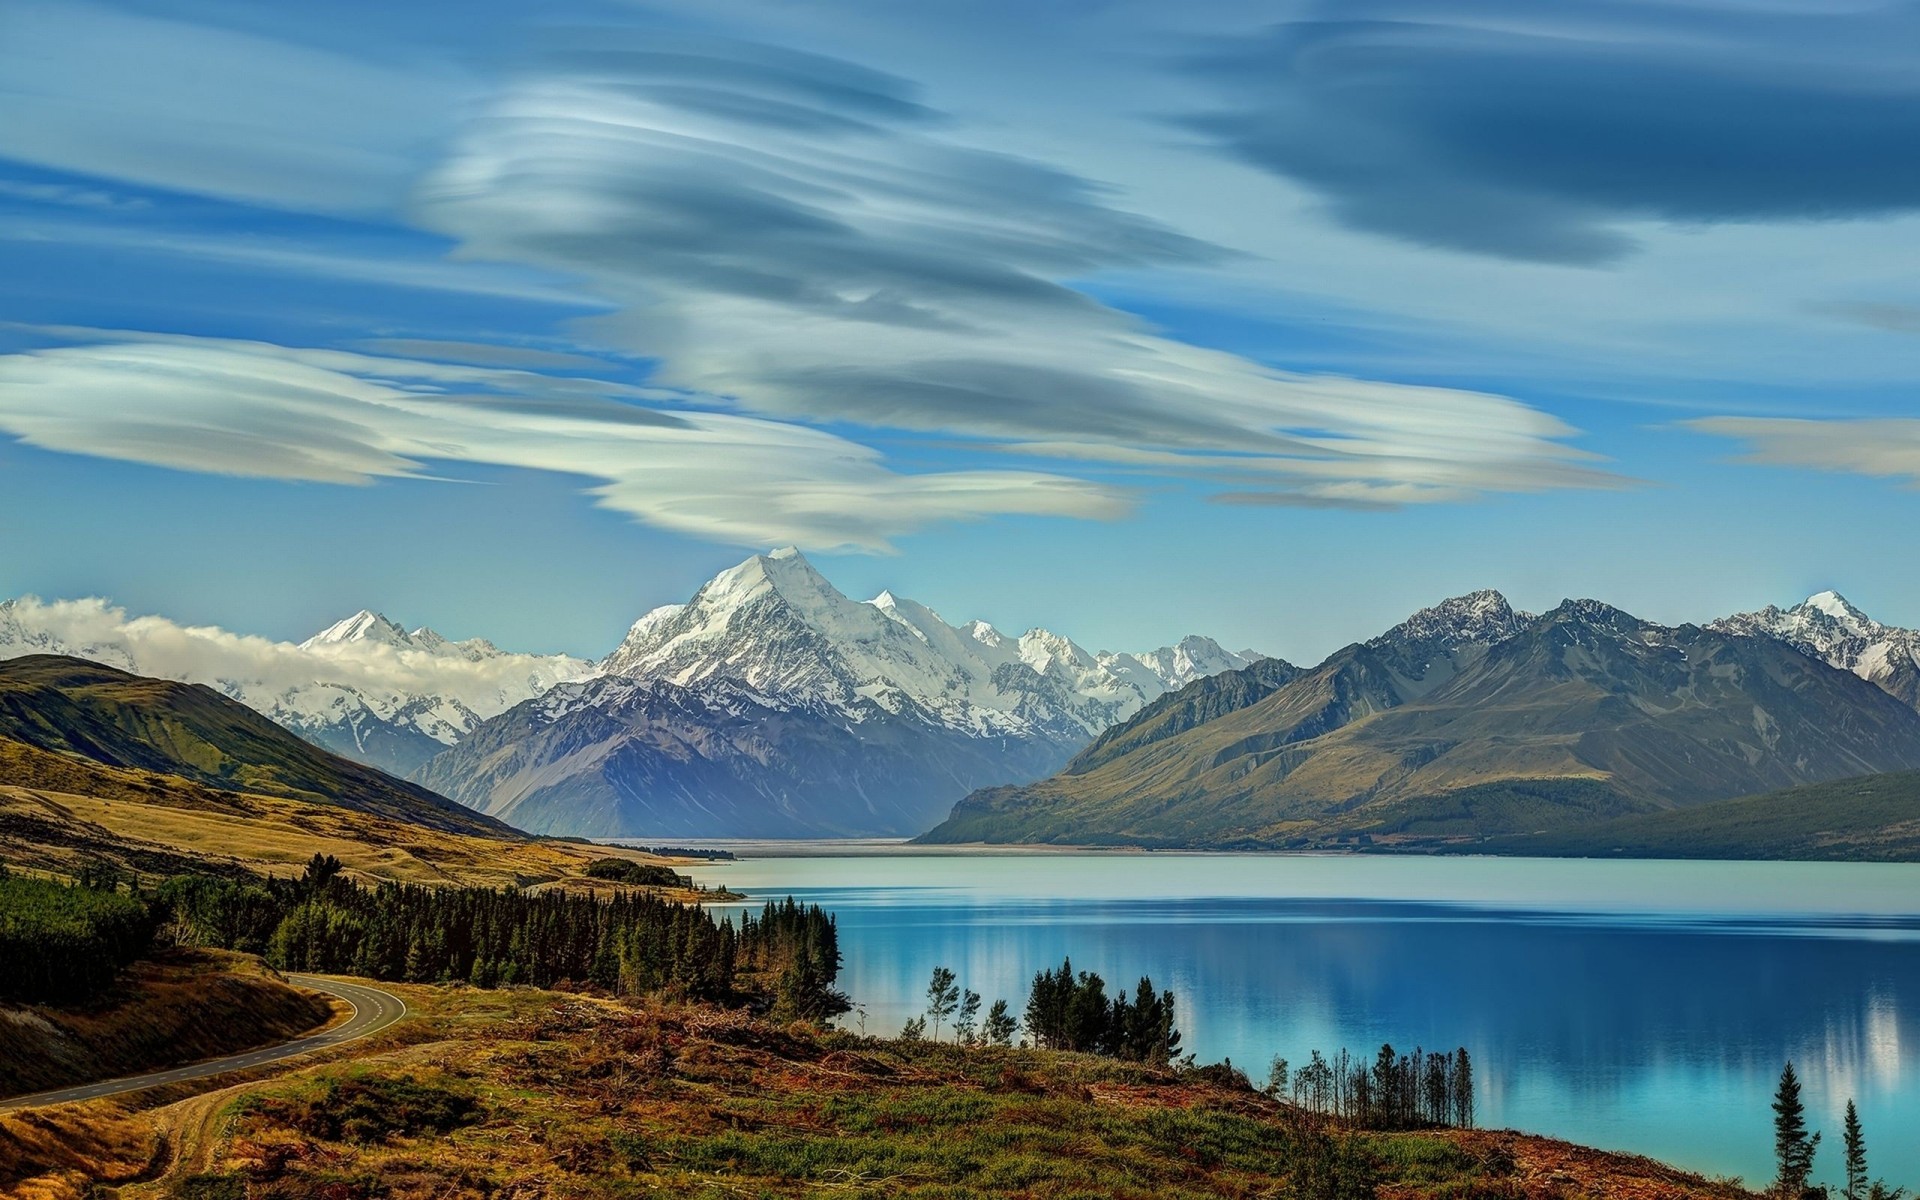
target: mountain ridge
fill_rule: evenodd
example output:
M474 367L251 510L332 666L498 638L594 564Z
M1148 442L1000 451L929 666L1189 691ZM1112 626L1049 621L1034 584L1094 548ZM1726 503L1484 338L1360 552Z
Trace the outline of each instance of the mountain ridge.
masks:
M1509 790L1498 811L1576 821L1694 803L1852 774L1920 766L1920 716L1877 687L1774 638L1647 622L1597 600L1570 600L1537 617L1515 612L1495 592L1447 601L1274 686L1251 686L1247 669L1203 680L1162 703L1208 711L1206 719L1149 737L1156 714L1146 711L1102 736L1117 752L1035 784L984 790L965 799L923 841L1046 841L1208 846L1306 846L1404 825L1452 793L1498 785ZM1515 803L1530 788L1541 803Z

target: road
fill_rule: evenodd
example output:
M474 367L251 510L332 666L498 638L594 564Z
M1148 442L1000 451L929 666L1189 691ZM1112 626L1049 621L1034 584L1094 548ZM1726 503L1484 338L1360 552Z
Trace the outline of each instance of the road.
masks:
M0 1112L111 1096L260 1066L349 1042L387 1028L407 1014L406 1004L398 996L368 986L307 975L289 974L286 979L297 986L326 993L347 1001L355 1011L347 1021L323 1032L238 1054L161 1071L0 1100Z

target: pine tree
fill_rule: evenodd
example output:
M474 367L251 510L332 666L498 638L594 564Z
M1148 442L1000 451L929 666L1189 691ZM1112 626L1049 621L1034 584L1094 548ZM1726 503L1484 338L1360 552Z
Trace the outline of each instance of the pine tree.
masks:
M967 1045L976 1044L978 1031L978 1016L983 997L971 989L965 989L962 994L958 1015L955 1025L956 1040Z
M1849 1098L1844 1115L1843 1136L1845 1184L1843 1195L1846 1200L1867 1200L1869 1184L1866 1165L1864 1141L1855 1103Z
M1778 1168L1775 1190L1781 1200L1800 1200L1807 1193L1815 1152L1821 1135L1807 1132L1800 1083L1790 1060L1783 1068L1773 1104L1776 1153Z
M933 1040L938 1040L942 1023L953 1014L959 1003L959 993L954 972L947 967L937 966L933 970L926 993L928 1002L926 1014L931 1024Z
M1451 1093L1452 1122L1462 1128L1473 1128L1475 1119L1473 1067L1467 1049L1462 1047L1455 1051Z
M984 1039L989 1045L1005 1047L1012 1044L1013 1037L1018 1027L1017 1021L1011 1016L1007 1002L1003 999L997 999L990 1008L984 1026Z

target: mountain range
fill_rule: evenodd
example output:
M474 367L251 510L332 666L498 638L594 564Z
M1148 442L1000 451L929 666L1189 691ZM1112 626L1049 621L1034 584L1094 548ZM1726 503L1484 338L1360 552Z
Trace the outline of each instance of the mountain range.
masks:
M471 731L480 722L565 680L591 675L593 664L569 656L508 653L481 639L451 641L426 628L409 631L378 614L364 610L297 644L232 633L215 627L183 626L159 616L131 617L100 599L47 602L28 597L0 603L0 659L43 653L83 658L136 674L203 684L243 703L318 746L397 775L406 775Z
M796 550L753 556L705 584L688 603L654 609L636 622L595 679L562 685L481 725L415 774L416 779L526 830L602 836L906 836L928 828L960 797L983 784L1036 779L1058 768L1098 733L1169 691L1216 672L1245 667L1259 658L1195 637L1146 653L1090 653L1061 635L1036 628L1015 639L980 621L951 626L927 606L886 593L862 603L840 593Z
M929 607L888 593L860 602L839 593L797 550L754 556L708 581L688 603L649 611L604 661L504 652L482 640L453 641L364 610L297 645L128 614L100 600L44 602L30 597L0 605L0 659L35 652L73 655L144 674L205 684L250 706L317 745L423 783L532 831L595 836L802 836L914 834L936 822L954 801L980 785L1043 778L1104 729L1174 688L1260 659L1197 636L1140 653L1090 652L1063 635L1036 628L1015 638L979 621L951 626Z
M885 592L866 602L844 596L795 550L756 555L714 577L687 601L646 612L604 660L506 652L481 639L453 641L364 610L295 645L125 613L100 600L0 602L0 658L66 653L146 675L206 684L319 746L414 781L527 831L593 836L860 836L929 834L937 840L1109 840L1150 844L1319 844L1328 839L1490 835L1607 820L1730 796L1913 765L1920 692L1920 634L1874 621L1833 591L1696 626L1660 627L1594 601L1570 601L1543 616L1520 612L1492 590L1448 600L1309 669L1195 636L1149 652L1090 652L1048 629L1010 636L981 621L950 624L927 606Z
M1881 666L1892 654L1860 645L1896 641L1898 631L1854 620L1850 634L1801 647L1808 627L1831 632L1813 616L1844 605L1818 597L1794 610L1670 628L1593 600L1571 600L1540 616L1516 611L1495 592L1480 592L1425 610L1377 638L1342 649L1311 670L1288 672L1263 664L1197 682L1111 729L1051 779L981 790L968 797L924 840L1192 846L1298 847L1404 838L1481 837L1571 826L1847 777L1920 767L1920 712L1893 692L1902 677Z

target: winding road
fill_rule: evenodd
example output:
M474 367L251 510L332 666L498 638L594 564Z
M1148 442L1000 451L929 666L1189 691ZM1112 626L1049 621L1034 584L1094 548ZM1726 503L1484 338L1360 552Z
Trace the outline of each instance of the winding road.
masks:
M285 977L295 985L344 999L354 1010L348 1021L319 1033L233 1055L166 1070L0 1100L0 1112L111 1096L256 1067L346 1043L385 1029L407 1015L406 1005L399 997L370 986L308 975L290 974Z

